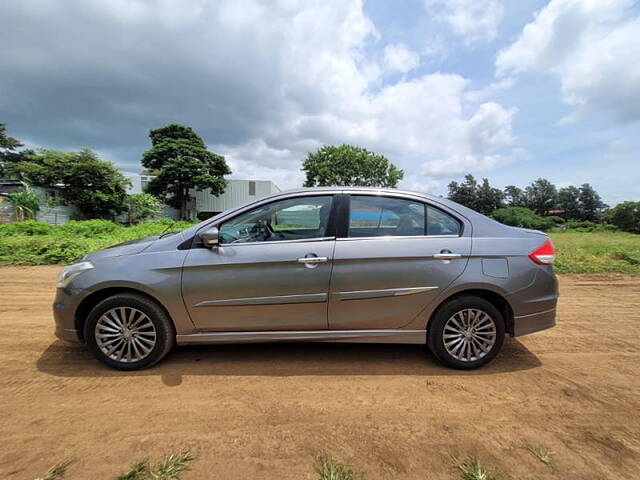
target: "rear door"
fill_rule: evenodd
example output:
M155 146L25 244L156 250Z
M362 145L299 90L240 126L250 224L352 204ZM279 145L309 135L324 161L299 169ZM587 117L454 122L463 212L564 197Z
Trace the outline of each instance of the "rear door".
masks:
M471 230L469 222L440 206L428 204L418 197L365 194L358 193L344 196L348 204L348 215L344 215L345 228L340 229L334 253L334 264L330 289L329 322L330 329L388 329L401 328L409 323L444 289L464 271L471 251Z
M195 248L190 251L184 265L182 286L185 304L197 328L204 331L326 330L327 326L327 299L335 239L330 222L333 196L327 193L319 195L296 196L263 204L240 213L219 223L220 245L211 249Z

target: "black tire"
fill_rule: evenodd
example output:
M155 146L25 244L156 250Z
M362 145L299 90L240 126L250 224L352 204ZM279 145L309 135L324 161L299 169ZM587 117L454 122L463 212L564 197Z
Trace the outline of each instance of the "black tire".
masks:
M175 330L172 322L165 311L154 301L144 296L130 293L122 293L107 298L96 305L89 314L84 326L84 338L89 349L98 360L111 367L119 370L130 371L148 368L162 359L171 349L175 343ZM145 314L152 323L155 330L155 343L148 354L139 361L120 361L109 356L99 347L96 335L96 325L103 315L113 309L122 307L133 308Z
M505 334L505 324L502 315L494 305L482 298L470 295L463 295L452 299L440 306L430 323L427 335L428 346L431 351L444 365L457 369L472 369L480 367L490 362L500 351L504 342ZM451 317L466 309L474 309L486 313L490 318L495 326L495 341L487 352L481 352L482 357L473 359L474 355L468 360L461 360L450 353L445 346L444 337L445 326Z

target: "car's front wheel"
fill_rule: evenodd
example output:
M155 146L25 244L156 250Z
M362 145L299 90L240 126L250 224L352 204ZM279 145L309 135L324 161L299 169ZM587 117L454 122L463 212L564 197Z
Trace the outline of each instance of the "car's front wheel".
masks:
M122 370L136 370L148 367L158 362L169 352L175 341L175 333L173 325L165 311L154 301L141 295L122 293L107 298L96 305L90 312L84 327L84 337L89 348L96 358L110 367Z
M429 348L438 359L447 366L460 369L473 369L484 365L491 361L499 352L503 344L505 336L505 326L503 318L498 309L485 299L475 296L466 295L454 298L440 307L430 323L428 334L428 340Z

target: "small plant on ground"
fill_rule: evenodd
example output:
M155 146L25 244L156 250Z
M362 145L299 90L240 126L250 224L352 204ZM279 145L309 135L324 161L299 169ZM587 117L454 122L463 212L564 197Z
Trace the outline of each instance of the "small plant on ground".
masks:
M148 460L144 459L132 465L127 472L116 477L116 480L139 480L145 478L149 469Z
M356 472L346 465L339 462L327 455L323 455L318 458L318 462L317 471L320 476L320 480L354 480L361 477Z
M179 479L182 473L190 470L187 463L195 459L194 457L188 450L179 454L172 454L166 457L156 468L149 471L149 477L155 480L172 480Z
M552 452L550 452L542 448L534 448L530 447L529 450L537 459L551 469L555 469L555 464L551 456Z
M44 476L35 480L58 480L63 478L69 465L71 464L71 461L66 461L53 465L47 472Z
M477 458L473 458L468 461L455 465L461 474L461 480L500 480L500 477L496 474L492 473L489 469L483 466Z

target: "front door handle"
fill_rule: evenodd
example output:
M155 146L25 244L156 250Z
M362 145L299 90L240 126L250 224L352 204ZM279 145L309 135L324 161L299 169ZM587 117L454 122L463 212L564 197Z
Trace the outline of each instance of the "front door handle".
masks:
M312 256L314 257L306 257L298 258L297 261L298 263L309 264L314 264L325 263L329 260L328 259L327 257L318 257Z
M449 260L458 258L462 257L462 255L457 253L452 253L451 251L447 250L443 250L439 253L432 256L436 259L445 260Z

